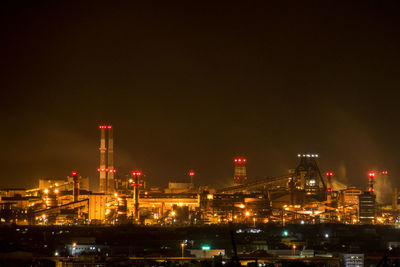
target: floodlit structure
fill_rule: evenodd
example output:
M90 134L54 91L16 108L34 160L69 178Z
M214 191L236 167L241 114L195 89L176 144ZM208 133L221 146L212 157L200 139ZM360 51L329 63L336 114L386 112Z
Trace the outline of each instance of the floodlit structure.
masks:
M326 193L326 185L321 175L319 164L318 160L319 156L318 154L298 154L298 158L301 160L298 166L295 171L295 174L299 177L301 185L301 189L302 187L308 195L312 195L321 200L325 197Z
M216 189L205 186L195 187L194 182L195 171L190 170L184 178L170 181L167 188L149 187L147 176L140 171L135 171L114 178L115 172L113 157L113 127L109 125L100 125L100 159L99 172L100 192L89 192L89 179L74 171L64 179L45 178L39 180L39 187L30 189L8 189L0 190L0 223L35 224L58 224L117 224L130 223L150 225L185 225L239 223L253 225L270 222L282 224L293 223L309 224L328 222L352 224L359 223L388 223L399 222L398 205L399 199L397 190L393 190L392 207L378 209L374 184L375 172L368 172L368 191L364 192L360 189L342 184L337 179L333 179L334 173L329 171L322 178L318 154L299 154L297 166L284 175L248 181L246 166L247 158L240 157L234 158L234 185ZM380 173L387 176L387 170Z
M372 194L371 195L371 191L367 192L362 193L364 194L359 195L359 219L361 223L366 224L371 224L375 222L376 212L376 195Z

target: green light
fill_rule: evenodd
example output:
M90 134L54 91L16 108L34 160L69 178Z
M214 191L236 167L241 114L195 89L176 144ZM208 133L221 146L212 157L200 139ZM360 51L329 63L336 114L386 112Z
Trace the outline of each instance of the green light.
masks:
M284 231L283 234L283 236L288 236L288 231Z
M202 246L202 250L210 250L210 246Z

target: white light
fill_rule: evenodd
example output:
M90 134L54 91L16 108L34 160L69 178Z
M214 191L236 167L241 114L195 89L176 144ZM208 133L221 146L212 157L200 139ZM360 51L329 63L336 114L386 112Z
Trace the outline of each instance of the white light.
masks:
M300 220L302 221L299 223L304 224L305 223L304 220Z
M301 156L301 154L296 155L298 156L299 159Z
M327 233L325 233L325 238L329 238L329 234Z

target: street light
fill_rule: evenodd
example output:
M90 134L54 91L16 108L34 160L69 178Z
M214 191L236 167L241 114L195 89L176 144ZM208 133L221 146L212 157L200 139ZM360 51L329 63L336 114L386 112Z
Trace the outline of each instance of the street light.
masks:
M293 257L295 255L296 245L294 244L292 245L293 251Z
M75 241L72 245L73 247L73 257L75 257L76 253L76 247L77 245Z
M181 244L181 250L182 248L181 252L181 256L183 259L184 255L184 250L185 244L183 241Z

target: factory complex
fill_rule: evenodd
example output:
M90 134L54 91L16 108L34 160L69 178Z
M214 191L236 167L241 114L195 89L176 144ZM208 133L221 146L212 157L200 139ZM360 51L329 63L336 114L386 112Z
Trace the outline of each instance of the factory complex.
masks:
M117 176L114 164L113 129L112 125L100 125L100 161L98 169L99 192L92 192L89 187L89 178L81 175L77 169L64 179L39 178L37 188L28 189L16 188L5 188L0 190L0 224L35 225L106 225L129 224L168 226L186 226L235 223L254 225L262 223L295 224L339 223L344 224L386 224L395 225L399 224L398 197L397 187L386 193L391 196L391 203L378 203L374 186L376 179L387 179L388 174L386 170L371 170L367 173L368 191L340 183L333 172L320 170L318 154L298 154L298 164L281 176L256 180L248 179L246 169L247 158L241 157L233 158L233 186L214 188L195 185L196 172L190 169L185 182L171 181L165 189L151 187L140 170L134 170L128 175L123 177Z

